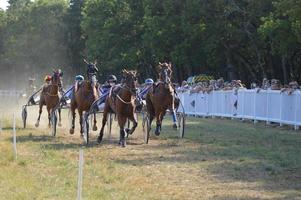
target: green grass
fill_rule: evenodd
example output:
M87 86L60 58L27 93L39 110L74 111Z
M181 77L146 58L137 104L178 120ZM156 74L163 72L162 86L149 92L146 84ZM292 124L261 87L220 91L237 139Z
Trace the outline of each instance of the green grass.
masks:
M103 144L96 145L96 133L92 135L92 144L84 148L84 158L83 199L90 199L249 199L301 199L301 132L276 128L266 127L262 124L253 124L244 122L216 119L202 119L188 118L185 139L178 139L178 131L172 130L168 116L164 122L162 135L158 137L152 136L148 145L143 144L142 132L140 127L128 141L128 148L121 148L116 145L118 137L118 127L114 128L114 137L112 142L105 138ZM38 128L18 129L17 135L18 161L14 160L11 142L11 129L5 128L0 137L0 199L76 199L78 165L78 153L83 144L78 134L71 137L68 133L68 127L59 128L57 138L50 137L48 128ZM4 127L12 127L10 121L6 118ZM68 121L62 124L68 125ZM31 120L30 125L35 123Z

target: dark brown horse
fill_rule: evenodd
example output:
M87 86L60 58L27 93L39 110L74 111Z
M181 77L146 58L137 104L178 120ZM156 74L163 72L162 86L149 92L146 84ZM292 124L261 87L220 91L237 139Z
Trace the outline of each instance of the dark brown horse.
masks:
M117 85L112 87L108 96L105 103L103 118L102 123L102 127L100 131L98 139L99 144L102 140L104 132L104 128L107 120L108 113L116 113L117 115L118 122L120 129L120 138L119 143L122 147L126 146L125 134L132 134L135 130L137 126L137 119L135 115L135 101L137 97L137 82L136 71L129 71L123 70L122 72L123 76L123 80L121 85ZM133 122L133 127L130 129L125 129L125 125L128 119Z
M162 121L166 113L167 109L169 109L173 117L173 127L177 129L177 120L175 112L175 90L173 86L171 81L172 71L172 67L170 63L159 63L158 67L157 65L157 69L159 76L159 82L155 85L153 87L148 93L146 97L146 100L147 110L149 114L150 120L150 125L155 117L156 119L156 128L155 133L157 136L160 135L162 123Z
M61 91L62 83L62 73L60 69L53 71L53 75L50 84L44 85L40 96L39 109L39 115L36 123L35 126L38 127L39 125L41 115L43 106L46 105L48 113L48 117L49 121L48 125L49 127L51 126L50 119L50 115L52 111L58 104L60 99L59 94L60 89ZM59 115L59 124L57 125L61 126L61 111L62 110L58 109Z
M80 129L81 137L83 134L83 123L82 125L83 119L83 112L85 112L89 111L91 106L96 99L98 99L99 93L98 95L97 88L99 86L93 86L90 81L83 81L83 83L82 84L78 86L78 90L73 92L74 93L73 97L71 101L71 105L72 123L70 130L70 134L74 134L75 124L75 117L76 115L75 110L78 109L79 119L80 125ZM94 114L94 121L93 130L96 131L97 129L96 122L97 124L96 118L96 114Z

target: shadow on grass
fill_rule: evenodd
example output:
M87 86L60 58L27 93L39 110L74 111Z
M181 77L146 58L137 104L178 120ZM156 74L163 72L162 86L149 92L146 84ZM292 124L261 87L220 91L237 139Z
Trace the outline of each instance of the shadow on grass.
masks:
M18 136L17 134L17 143L34 142L47 142L55 140L56 139L52 136L44 135L34 135L28 134L30 135L24 135ZM11 138L6 139L10 141L12 140L12 136Z
M256 197L252 197L245 195L242 196L238 198L237 196L229 195L224 196L220 196L216 195L215 197L214 195L214 200L235 200L239 199L248 200L258 200L262 198ZM298 196L294 194L287 194L284 198L282 197L277 197L275 198L274 196L273 200L285 200L283 199L289 200L298 199ZM271 198L266 198L269 199Z
M149 153L143 153L133 157L127 154L126 158L115 160L116 163L135 166L162 165L166 163L181 164L199 164L206 161L207 167L206 171L223 182L234 182L238 181L263 183L261 187L267 190L276 191L286 191L290 190L301 191L301 136L292 131L267 128L263 125L244 124L228 120L198 119L200 123L191 123L186 126L186 136L183 140L178 137L178 132L173 130L169 125L162 126L162 133L160 137L161 143L152 144L153 136L150 140L150 145L144 147ZM286 195L292 199L296 198L301 194L297 192ZM196 148L190 148L190 144L193 146L200 145Z
M76 149L82 148L86 149L91 148L102 148L103 146L115 144L111 141L107 140L103 140L100 145L96 140L93 139L87 144L82 140L77 143L67 143L59 142L43 144L42 147L43 149L56 150ZM117 145L117 142L116 143Z
M51 150L59 150L74 149L78 149L86 146L83 145L78 143L49 143L47 144L42 144L41 147L42 149ZM87 146L88 148L90 147L88 146Z

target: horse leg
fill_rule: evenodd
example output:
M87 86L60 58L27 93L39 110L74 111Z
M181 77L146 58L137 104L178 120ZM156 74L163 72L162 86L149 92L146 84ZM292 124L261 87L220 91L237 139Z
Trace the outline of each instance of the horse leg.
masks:
M62 126L61 121L61 109L59 107L58 111L59 117L59 121L58 126L61 127Z
M165 114L166 114L166 110L164 110L161 112L160 119L160 132L162 128L162 124Z
M118 116L118 122L120 129L120 136L119 145L122 145L120 146L125 147L126 145L126 141L125 136L126 130L124 129L127 119L126 117L119 115Z
M97 131L97 126L96 113L94 113L94 118L93 131Z
M51 128L51 109L47 107L48 117L48 128Z
M104 133L104 129L106 124L109 111L110 110L108 105L107 104L106 102L104 109L102 122L102 126L98 137L97 140L98 143L102 143L101 142L103 138Z
M127 133L127 138L128 136L128 135L132 135L138 125L137 118L137 117L134 112L133 112L129 118L129 121L130 119L133 123L133 127L129 130L127 129L126 131Z
M150 114L149 117L149 128L151 131L151 127L154 117L154 116Z
M158 136L160 135L161 129L161 125L162 119L161 121L162 111L158 111L160 112L156 112L156 117L157 121L156 122L156 126L155 135Z
M43 104L44 103L40 102L39 107L39 115L37 121L35 125L35 127L39 127L40 118L42 113Z
M75 121L76 113L75 111L76 107L74 103L71 103L71 109L70 107L72 118L71 127L69 131L70 134L74 134L75 125Z
M79 110L78 109L79 117L80 129L80 133L82 137L83 135L83 131L84 133L83 128L83 123L82 125L83 119L83 111Z

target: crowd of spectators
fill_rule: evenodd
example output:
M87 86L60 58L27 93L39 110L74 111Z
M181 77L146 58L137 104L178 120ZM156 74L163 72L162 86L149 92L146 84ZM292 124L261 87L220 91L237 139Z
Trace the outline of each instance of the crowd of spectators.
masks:
M189 85L187 81L183 81L182 84L177 87L177 91L181 92L185 92L188 91L191 93L209 93L213 91L222 90L226 91L227 90L236 90L246 88L246 87L240 80L224 81L223 77L218 79L217 80L201 81L196 83L190 84ZM280 90L281 92L285 92L290 95L291 94L295 91L301 89L300 85L295 81L293 81L286 85L282 85L279 80L275 79L268 80L267 78L264 78L261 84L255 83L256 82L251 83L250 88L251 89L255 89L258 93L262 90Z

